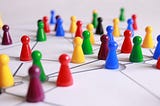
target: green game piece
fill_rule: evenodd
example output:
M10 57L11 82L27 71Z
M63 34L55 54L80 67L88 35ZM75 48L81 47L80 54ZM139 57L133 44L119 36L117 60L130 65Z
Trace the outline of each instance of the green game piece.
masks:
M37 41L46 41L47 37L46 39L46 34L44 30L44 25L43 21L38 21L38 29L37 34L36 38L37 36Z
M83 36L84 40L83 38L82 49L84 54L88 55L89 54L93 54L92 46L90 40L90 32L86 30L86 31L83 32Z
M131 62L143 62L143 56L141 48L142 38L139 36L135 36L133 39L133 41L134 45L131 53L129 59Z
M95 29L96 27L97 29L98 22L97 17L98 19L98 15L96 11L93 11L93 18L92 23Z
M119 20L123 22L124 20L125 22L125 12L124 14L125 10L126 9L122 8L121 7L120 12Z
M36 50L32 52L33 65L35 65L39 67L40 69L40 79L42 82L46 81L47 77L46 76L42 65L41 62L42 55L40 51Z

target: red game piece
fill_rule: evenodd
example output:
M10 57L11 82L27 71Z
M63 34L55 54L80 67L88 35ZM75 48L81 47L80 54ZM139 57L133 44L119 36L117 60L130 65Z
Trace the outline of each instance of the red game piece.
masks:
M70 58L67 54L63 54L59 57L59 61L61 65L60 68L57 80L57 84L56 82L57 86L65 87L70 86L74 83L73 82L72 76L68 63L69 65L70 59Z
M130 30L126 30L124 33L125 38L124 39L121 49L121 53L131 53L132 49L132 44L131 40L132 32Z
M157 69L160 69L160 58L159 56L156 66Z
M58 14L56 17L56 22L54 31L58 30L57 29L57 21L60 17Z
M138 17L134 14L132 16L133 24L133 28L134 30L138 30L136 18Z
M101 36L100 41L101 39L101 44L98 55L98 59L101 60L106 60L106 58L108 54L108 36L104 34L104 35Z
M45 100L44 99L44 94L42 86L39 78L40 74L40 70L36 65L32 65L29 70L30 81L27 94L26 99L28 102L37 102Z
M79 21L77 21L76 26L77 24L76 34L75 32L75 37L81 37L82 39L82 23L79 19Z
M23 61L28 61L32 60L31 54L31 50L29 44L30 40L29 36L25 35L24 36L23 35L21 39L22 45L22 47L20 56L20 60Z
M51 32L50 31L50 27L48 21L48 17L46 16L43 17L44 27L44 31L47 33Z
M2 41L2 45L8 45L12 44L12 40L9 32L9 26L7 25L3 25L2 30L3 28L3 36Z

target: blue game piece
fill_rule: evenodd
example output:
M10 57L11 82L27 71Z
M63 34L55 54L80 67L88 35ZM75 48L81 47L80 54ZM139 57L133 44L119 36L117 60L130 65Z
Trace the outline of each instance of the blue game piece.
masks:
M118 44L114 41L110 42L109 42L108 46L109 52L108 50L108 55L106 59L105 66L106 69L117 69L119 66L118 60L116 52L116 50L118 46Z
M113 32L113 27L109 25L109 26L106 27L107 35L109 39L108 38L108 42L110 42L114 41Z
M56 32L56 36L64 36L65 34L62 24L63 22L61 18L58 18L57 21L57 27Z
M55 13L54 10L51 10L51 15L50 20L50 24L53 25L56 23Z
M128 23L127 30L130 30L132 33L132 38L134 35L133 22L133 20L131 18L127 20L127 25Z
M157 38L158 43L154 52L153 57L154 59L158 59L158 58L160 55L160 35L158 35Z

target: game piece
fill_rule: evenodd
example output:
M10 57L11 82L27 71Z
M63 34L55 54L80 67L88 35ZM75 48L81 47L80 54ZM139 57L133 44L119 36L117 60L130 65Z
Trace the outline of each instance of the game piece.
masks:
M40 74L40 70L38 66L34 65L32 65L29 69L29 71L28 71L30 79L29 84L28 90L26 98L27 103L28 102L39 102L44 100L44 93L41 83L39 79Z
M159 69L160 69L160 57L159 57L156 64L156 68Z
M3 28L3 34L2 41L2 45L11 45L12 44L12 40L9 32L9 26L7 25L3 25L2 30Z
M50 14L51 12L50 23L52 25L56 24L55 11L53 10L51 10Z
M109 25L109 26L106 27L107 34L108 38L108 42L110 42L114 41L114 38L112 32L113 34L113 27Z
M0 88L5 88L10 87L14 85L14 80L13 76L9 67L9 62L10 60L8 55L4 54L0 54Z
M154 43L152 35L152 27L151 26L147 26L145 29L146 34L142 45L143 48L154 48Z
M128 19L127 21L128 27L127 25L127 30L130 30L132 33L132 38L134 35L133 22L133 20L132 19Z
M44 27L44 31L47 33L51 32L50 31L50 27L48 22L48 18L49 17L45 16L43 18Z
M100 38L101 42L101 44L98 54L98 59L101 60L106 60L106 58L108 54L108 36L104 35L103 34Z
M43 21L40 21L39 19L38 26L37 34L36 38L37 36L37 41L46 41L47 40L45 31L44 30L44 25Z
M132 49L132 45L131 38L132 32L130 30L126 30L124 33L124 38L125 36L121 49L121 53L131 53Z
M97 21L98 19L98 24L96 30L96 32L95 33L100 35L104 33L103 28L102 21L104 20L100 17L98 17Z
M90 41L92 45L95 44L95 40L93 30L94 30L94 26L92 24L88 24L86 27L87 29L90 33Z
M75 16L71 16L70 20L71 18L71 22L69 31L72 35L73 34L75 33L77 28L76 21L76 17Z
M158 42L154 52L153 57L154 59L158 59L160 55L160 35L158 35L157 38L157 42Z
M109 42L108 47L108 55L106 59L105 66L106 69L115 69L119 68L118 58L117 57L116 50L118 46L118 44L116 42L112 41L113 42Z
M79 19L76 24L77 25L76 34L75 32L75 37L81 37L82 39L82 23Z
M89 30L88 32L87 30L83 32L83 36L84 40L83 38L82 49L84 54L86 55L93 54L92 46L90 40L90 35Z
M73 80L71 72L68 63L69 65L70 59L70 57L66 54L62 54L61 56L60 54L59 60L60 64L61 64L58 76L56 84L58 84L56 85L60 87L64 87L71 86L73 84Z
M113 20L113 33L114 37L119 37L120 35L120 31L118 23L119 25L119 20L120 19L116 18L114 19Z
M29 36L25 35L24 34L21 38L22 46L21 50L20 59L22 61L28 61L32 60L31 54L31 50L29 44L30 40Z
M42 82L46 81L47 78L44 71L43 67L41 63L42 55L40 51L36 50L35 49L32 53L33 65L35 65L39 67L40 69L40 79Z
M61 17L58 15L56 15L56 22L54 31L56 31L57 27L57 20Z
M72 63L77 63L78 64L86 62L85 61L84 52L83 54L82 45L82 41L83 41L81 37L75 37L74 40L74 49L71 60Z
M143 56L141 48L142 38L140 36L136 36L133 38L133 42L134 44L132 50L132 51L129 58L130 62L143 62Z
M57 21L57 27L56 32L56 36L62 36L62 38L65 34L63 27L62 23L63 25L63 22L61 18L58 18Z
M125 20L125 9L123 8L120 9L120 13L119 20L122 22L126 21Z
M2 19L0 15L0 29L2 29L3 25L4 25Z
M137 23L136 19L137 21L137 17L134 13L132 16L133 24L133 28L134 30L138 30Z
M98 15L97 10L93 10L93 16L92 23L95 29L96 27L97 29L98 22L97 17L98 19Z

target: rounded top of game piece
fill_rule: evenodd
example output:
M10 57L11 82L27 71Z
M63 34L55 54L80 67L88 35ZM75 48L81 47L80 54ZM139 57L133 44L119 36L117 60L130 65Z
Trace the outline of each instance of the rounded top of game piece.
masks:
M151 33L153 30L151 26L147 26L145 29L146 32Z
M43 20L39 19L37 22L37 26L39 22Z
M29 71L28 72L30 77L39 77L40 75L40 70L38 66L34 65L32 65L29 69Z
M59 62L64 65L64 64L68 64L69 63L71 59L70 59L69 55L65 54L61 54L59 58Z
M9 26L7 25L3 25L2 29L4 30L2 31L9 31Z
M90 32L86 30L84 31L83 32L83 37L87 39L88 38L90 38Z
M122 8L120 10L121 12L125 12L123 11L126 9Z
M104 34L100 37L101 42L107 42L108 40L108 36Z
M35 60L40 60L42 57L42 55L40 51L36 50L35 49L32 53L32 59Z
M133 24L133 20L131 18L127 20L128 25L129 24Z
M97 13L97 10L95 8L93 11L93 14Z
M89 24L85 27L90 31L92 31L94 28L93 24L89 23L91 24Z
M51 10L51 14L54 14L56 12L53 10Z
M75 16L71 16L71 21L76 21L76 17Z
M160 39L160 35L157 36L157 40L159 43Z
M74 40L74 44L78 46L81 46L83 41L81 37L75 37Z
M30 40L29 36L25 35L24 34L21 38L21 42L24 44L26 44L30 42Z
M104 21L103 20L102 17L98 17L97 21L98 20L100 22Z
M113 23L119 23L119 19L118 18L114 18L113 21Z
M141 44L142 40L143 39L139 36L135 36L133 39L133 43L139 45Z
M106 27L107 34L108 33L112 33L113 31L113 27L109 25L109 26Z
M60 18L57 19L57 24L62 24L63 22L64 21Z
M38 24L38 28L43 28L44 26L44 25L43 21L39 21Z
M131 37L132 33L130 30L125 30L124 35L126 37Z
M136 14L133 14L132 17L132 19L136 19L137 18Z
M46 17L45 15L43 18L43 21L47 21L48 19L47 15Z
M111 41L113 42L109 42L108 47L110 50L114 50L117 49L118 45L115 41Z
M76 26L81 26L82 25L82 21L78 20L76 24L78 25Z
M60 18L60 15L56 15L56 19Z
M0 54L0 64L4 64L4 65L9 63L9 59L10 60L8 55L4 54Z

